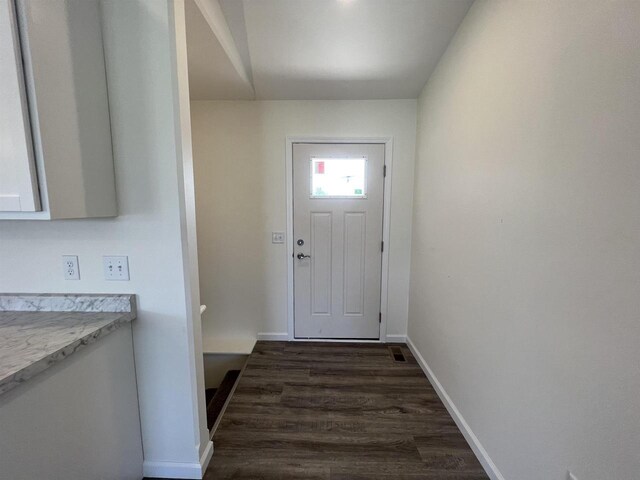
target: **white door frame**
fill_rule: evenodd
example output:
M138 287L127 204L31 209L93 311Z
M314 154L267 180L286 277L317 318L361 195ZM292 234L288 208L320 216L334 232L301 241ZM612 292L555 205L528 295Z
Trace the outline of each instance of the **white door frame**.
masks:
M384 144L384 159L386 170L383 187L383 235L384 249L382 253L381 288L381 303L380 310L381 314L380 335L380 340L361 340L365 342L384 343L387 339L388 299L388 282L390 235L390 221L393 154L393 137L331 137L309 136L286 136L286 188L287 232L286 236L287 258L287 297L288 341L309 341L309 339L294 339L294 260L292 254L294 250L293 227L293 144L298 143L351 144ZM313 339L313 341L334 342L352 342L355 340L327 339Z

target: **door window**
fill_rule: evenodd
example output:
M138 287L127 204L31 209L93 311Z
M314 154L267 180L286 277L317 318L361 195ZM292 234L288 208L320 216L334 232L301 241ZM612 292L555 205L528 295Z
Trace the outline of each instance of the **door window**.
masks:
M310 165L311 171L311 198L366 198L367 194L366 189L366 173L367 157L343 158L332 158L312 157Z

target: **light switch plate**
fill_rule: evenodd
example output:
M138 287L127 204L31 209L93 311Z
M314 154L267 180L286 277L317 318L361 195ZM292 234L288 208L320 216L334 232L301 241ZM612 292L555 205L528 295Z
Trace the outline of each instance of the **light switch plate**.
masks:
M104 275L106 280L122 281L126 281L130 280L129 272L128 257L126 256L104 256L103 259Z
M285 234L282 232L272 232L272 243L275 244L283 244L285 241Z
M63 272L65 280L80 280L79 268L79 264L78 257L74 255L63 255Z

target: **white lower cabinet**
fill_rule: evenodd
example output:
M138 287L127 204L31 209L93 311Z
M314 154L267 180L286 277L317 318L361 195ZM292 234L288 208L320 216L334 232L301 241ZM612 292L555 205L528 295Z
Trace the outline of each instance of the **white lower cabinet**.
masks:
M143 457L131 325L124 325L113 332L76 352L8 392L0 394L0 480L139 480L142 476Z

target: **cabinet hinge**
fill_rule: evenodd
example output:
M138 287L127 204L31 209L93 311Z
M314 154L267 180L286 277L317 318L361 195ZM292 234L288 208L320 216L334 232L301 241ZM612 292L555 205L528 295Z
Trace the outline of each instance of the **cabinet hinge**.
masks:
M381 252L384 252L384 241L382 241L381 244Z
M381 321L382 315L380 311L379 316L379 322L381 325Z
M387 169L386 165L384 165L383 168L383 177L386 177Z

